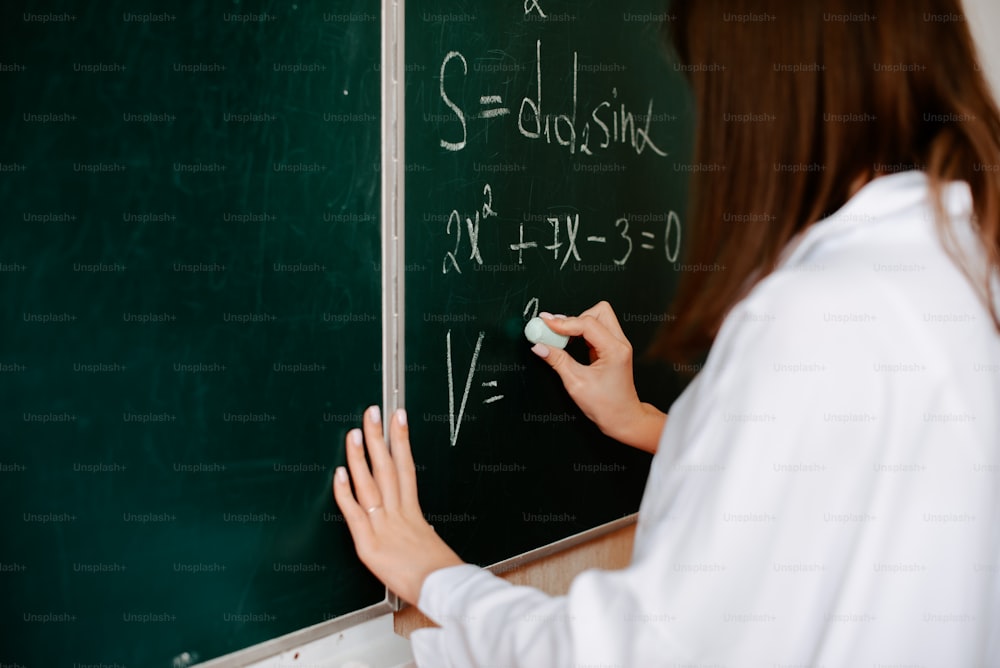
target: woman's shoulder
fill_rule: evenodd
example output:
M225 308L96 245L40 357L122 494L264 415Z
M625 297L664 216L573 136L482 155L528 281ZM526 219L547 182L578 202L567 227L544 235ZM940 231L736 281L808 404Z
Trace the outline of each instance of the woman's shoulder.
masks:
M984 340L997 339L988 310L952 253L947 250L935 217L927 177L917 171L878 179L867 185L837 213L805 230L773 272L757 283L727 316L723 329L759 329L762 325L774 336L803 340L862 340L873 346L881 340L891 347L938 322L966 325L955 330L977 330ZM982 252L971 246L968 186L959 182L946 185L941 193L953 235L970 258ZM954 332L939 332L947 343Z

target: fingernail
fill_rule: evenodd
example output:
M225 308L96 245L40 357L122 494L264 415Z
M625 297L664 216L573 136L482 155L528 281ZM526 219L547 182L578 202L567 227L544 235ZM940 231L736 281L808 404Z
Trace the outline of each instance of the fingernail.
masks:
M351 443L356 446L361 446L363 442L362 432L358 429L354 429L350 432L349 436Z
M336 481L340 483L344 483L348 482L348 475L344 467L341 466L336 469L335 476Z
M567 316L563 314L556 314L554 317L554 318L559 319L567 319Z
M369 409L369 416L372 422L376 423L380 423L381 417L380 410L378 406L371 406Z
M407 426L407 415L405 409L400 408L396 412L397 421L400 426Z
M531 348L532 352L543 359L548 357L550 353L549 348L543 344L539 343Z
M547 312L541 312L537 315L541 318L546 320L551 319L554 317L551 313Z

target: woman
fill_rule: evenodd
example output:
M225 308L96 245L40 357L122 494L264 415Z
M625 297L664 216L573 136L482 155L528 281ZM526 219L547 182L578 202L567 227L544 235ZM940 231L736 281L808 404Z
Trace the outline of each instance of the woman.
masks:
M673 310L680 319L662 333L652 352L669 358L693 360L711 347L698 375L665 416L639 401L632 383L630 346L606 303L573 318L549 317L552 330L584 338L595 352L588 367L545 345L533 349L553 366L576 402L605 433L655 454L640 512L631 566L619 572L583 572L563 598L512 585L460 560L421 518L404 413L391 420L392 456L386 451L376 409L368 410L363 427L372 469L365 462L360 430L348 434L347 456L356 498L343 468L335 474L334 491L364 563L393 590L442 625L411 637L420 666L1000 666L1000 155L1000 116L975 62L974 48L957 0L826 0L694 0L673 3L671 32L699 108L695 161L725 167L694 173L688 262L724 266L725 272L685 274Z

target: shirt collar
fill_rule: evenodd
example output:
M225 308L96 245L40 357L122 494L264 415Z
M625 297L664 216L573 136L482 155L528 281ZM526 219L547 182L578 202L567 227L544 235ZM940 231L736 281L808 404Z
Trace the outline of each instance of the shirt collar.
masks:
M798 234L788 245L778 263L779 268L800 266L817 247L831 240L907 211L913 211L921 222L932 222L922 213L932 211L929 199L930 187L928 175L921 171L907 171L879 177L867 183L836 212L812 225ZM968 185L963 182L953 182L944 186L942 195L946 211L953 216L966 215L971 211L972 198Z

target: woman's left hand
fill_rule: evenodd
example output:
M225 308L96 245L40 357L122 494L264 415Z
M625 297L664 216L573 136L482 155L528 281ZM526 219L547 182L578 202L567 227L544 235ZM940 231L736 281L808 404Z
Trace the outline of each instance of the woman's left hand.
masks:
M342 466L335 471L332 492L350 530L359 558L387 587L407 602L416 606L424 580L432 571L464 563L439 536L423 517L418 501L415 468L411 453L405 412L399 409L393 417L390 425L391 455L386 445L378 407L374 405L364 412L363 430L353 428L346 437L347 462L354 485L353 494L347 472ZM371 464L370 470L365 458L365 443Z

